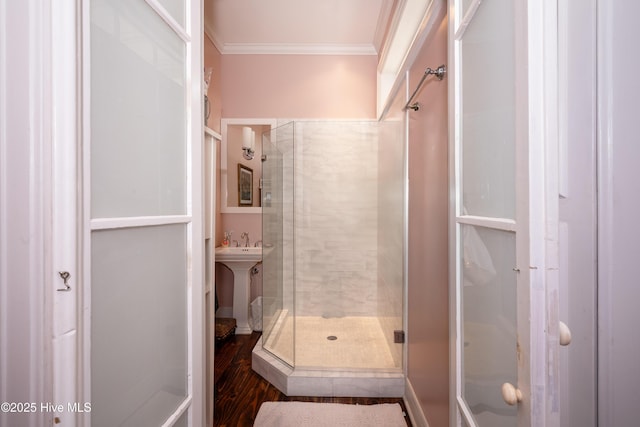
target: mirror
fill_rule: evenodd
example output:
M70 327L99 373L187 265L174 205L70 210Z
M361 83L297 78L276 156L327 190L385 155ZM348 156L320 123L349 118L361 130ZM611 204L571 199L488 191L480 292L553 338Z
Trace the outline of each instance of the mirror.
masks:
M276 119L221 119L221 131L222 135L221 146L221 213L260 213L261 196L260 191L260 181L262 173L261 157L262 153L262 136L264 132L269 132L278 125ZM253 159L247 159L244 155L243 144L247 145L249 139L252 143L253 151Z

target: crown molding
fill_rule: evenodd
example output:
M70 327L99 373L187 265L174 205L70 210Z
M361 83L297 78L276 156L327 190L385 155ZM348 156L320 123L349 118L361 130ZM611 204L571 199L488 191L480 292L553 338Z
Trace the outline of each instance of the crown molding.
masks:
M218 38L214 30L209 23L205 20L204 25L204 33L206 37L210 40L219 52L222 52L222 47L223 49L224 45Z
M222 54L280 54L303 55L377 55L377 50L373 44L357 44L353 45L331 44L294 44L250 43L228 43L223 45L222 49L218 48Z

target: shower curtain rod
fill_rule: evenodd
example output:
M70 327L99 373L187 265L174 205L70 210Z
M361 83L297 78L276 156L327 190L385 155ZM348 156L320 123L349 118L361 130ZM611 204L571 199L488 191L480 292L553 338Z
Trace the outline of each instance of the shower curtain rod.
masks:
M412 95L410 97L404 108L405 109L411 109L415 111L419 110L420 106L417 102L412 104L414 98L422 86L426 78L430 75L435 75L438 80L442 80L446 71L445 65L441 65L436 69L427 68L425 72Z

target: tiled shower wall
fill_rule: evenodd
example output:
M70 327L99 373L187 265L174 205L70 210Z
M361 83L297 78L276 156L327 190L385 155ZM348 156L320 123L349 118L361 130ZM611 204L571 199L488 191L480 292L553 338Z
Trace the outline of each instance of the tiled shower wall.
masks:
M377 316L378 308L378 123L369 121L357 122L296 122L295 151L295 265L296 273L295 296L296 316L315 316L332 317L355 316Z

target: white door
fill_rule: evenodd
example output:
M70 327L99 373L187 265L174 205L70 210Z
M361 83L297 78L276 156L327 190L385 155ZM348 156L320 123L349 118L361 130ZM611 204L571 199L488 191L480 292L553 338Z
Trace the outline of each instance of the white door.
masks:
M453 366L451 407L453 425L488 427L515 426L549 426L557 423L557 385L557 203L556 58L556 6L554 1L470 0L451 0L450 5L450 54L449 58L451 161L453 190L451 260L452 325L456 340L452 348Z
M203 192L202 47L201 2L194 0L84 0L82 4L83 88L83 259L83 400L92 404L84 419L86 426L202 426L205 415L203 383L205 379L204 358Z

